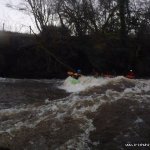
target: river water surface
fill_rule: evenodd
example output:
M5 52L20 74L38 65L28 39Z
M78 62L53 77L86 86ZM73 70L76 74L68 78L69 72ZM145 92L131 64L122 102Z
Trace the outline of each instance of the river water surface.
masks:
M83 77L80 78L80 83L72 84L70 77L65 80L27 80L0 78L0 149L17 150L102 150L120 150L133 149L133 144L137 144L134 148L139 149L139 144L150 144L150 121L149 117L150 111L150 80L139 79L131 80L120 76L115 78L105 78ZM140 149L149 149L150 147L148 146L141 146ZM131 146L127 148L126 144L131 144Z

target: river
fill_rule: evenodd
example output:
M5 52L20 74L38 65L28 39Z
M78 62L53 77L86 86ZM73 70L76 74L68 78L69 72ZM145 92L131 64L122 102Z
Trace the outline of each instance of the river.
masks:
M150 144L150 121L149 117L150 111L150 80L140 79L131 80L121 76L113 78L104 78L84 77L79 78L80 82L76 84L72 84L70 77L65 80L42 80L20 79L16 79L0 78L0 149L15 150L102 150L125 150L128 148L126 144L130 144L131 148L135 144L135 148L139 148L140 144ZM149 149L149 145L145 146L141 146L140 149Z

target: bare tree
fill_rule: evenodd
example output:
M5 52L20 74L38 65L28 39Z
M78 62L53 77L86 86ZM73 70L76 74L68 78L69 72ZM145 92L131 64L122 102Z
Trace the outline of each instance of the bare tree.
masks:
M96 0L58 0L58 5L57 5L58 10L57 10L60 21L63 26L65 25L69 27L75 35L82 36L91 32L96 32L98 29L97 23L96 12L94 4Z
M35 22L38 30L41 32L45 26L47 26L53 23L54 19L55 12L54 11L54 4L53 2L55 1L51 0L26 0L24 1L27 9L26 10L30 12L34 17Z
M141 25L149 25L149 15L150 1L148 0L142 1L144 0L22 0L25 6L17 7L13 6L9 4L6 6L22 11L26 11L33 15L38 31L42 32L45 27L56 24L56 26L60 26L66 29L70 29L74 35L81 36L88 34L94 33L99 31L108 32L116 32L120 31L120 39L125 40L129 32L134 29L136 33L138 29Z

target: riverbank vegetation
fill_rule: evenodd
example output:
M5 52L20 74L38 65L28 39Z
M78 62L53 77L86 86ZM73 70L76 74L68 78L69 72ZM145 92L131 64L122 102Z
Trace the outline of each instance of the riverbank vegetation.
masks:
M124 75L130 68L135 72L137 77L149 77L150 75L150 22L150 2L145 0L144 2L141 0L69 0L26 0L20 9L29 13L34 17L36 26L39 31L38 35L34 33L30 35L24 34L5 32L0 32L0 76L5 77L28 78L61 78L66 77L66 72L69 70L75 70L79 68L81 69L83 74L91 74L92 70L96 70L100 73L107 73L115 75Z

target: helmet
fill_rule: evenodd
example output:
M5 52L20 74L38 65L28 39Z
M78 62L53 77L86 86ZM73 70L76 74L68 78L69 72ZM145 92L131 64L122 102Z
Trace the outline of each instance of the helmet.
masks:
M81 73L81 70L79 69L77 69L77 73Z

